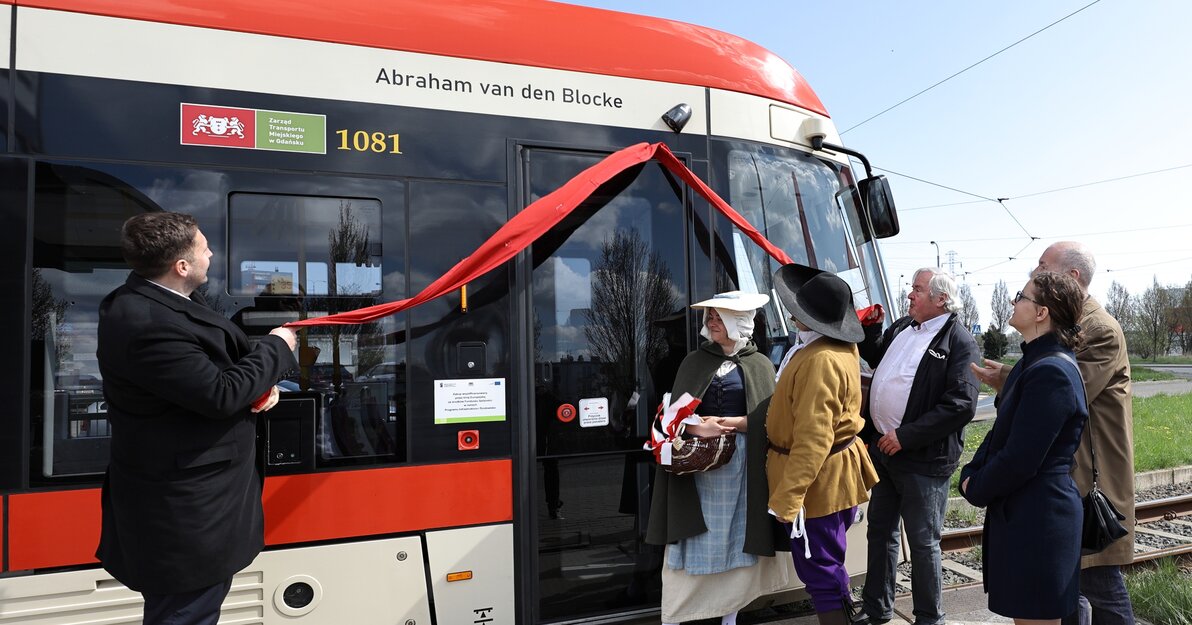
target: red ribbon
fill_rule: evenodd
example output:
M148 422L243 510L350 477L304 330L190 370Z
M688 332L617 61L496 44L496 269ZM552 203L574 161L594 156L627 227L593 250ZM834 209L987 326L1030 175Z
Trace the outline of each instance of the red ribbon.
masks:
M877 323L884 311L882 305L879 303L855 311L862 326L868 326Z
M656 463L661 463L660 450L663 445L669 444L680 435L679 429L684 419L695 414L695 410L701 403L701 399L692 399L688 404L679 408L674 419L665 428L661 424L662 417L666 407L665 403L659 405L656 413L654 431L648 442Z
M771 256L784 265L793 262L783 251L769 241L690 170L662 143L641 143L620 150L580 173L558 189L534 202L512 218L477 249L420 292L411 298L331 315L285 323L290 327L325 325L348 325L365 323L408 309L456 290L499 266L519 253L563 219L602 185L620 173L636 165L654 159L693 188Z

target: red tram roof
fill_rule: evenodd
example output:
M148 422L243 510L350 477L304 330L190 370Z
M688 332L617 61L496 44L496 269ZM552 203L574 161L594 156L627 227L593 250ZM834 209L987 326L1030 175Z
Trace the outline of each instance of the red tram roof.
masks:
M783 59L754 43L720 31L681 22L540 0L13 0L0 0L0 4L61 10L132 19L483 60L717 88L770 98L826 115L824 106L801 75Z

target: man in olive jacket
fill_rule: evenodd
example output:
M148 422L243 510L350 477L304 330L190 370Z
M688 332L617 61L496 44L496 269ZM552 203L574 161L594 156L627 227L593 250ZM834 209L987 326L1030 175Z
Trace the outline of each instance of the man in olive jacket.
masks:
M122 230L122 252L133 270L126 283L109 294L100 305L97 354L112 431L111 455L101 497L102 527L97 556L109 574L145 597L144 623L148 625L215 625L233 575L254 559L263 546L263 518L256 444L256 412L269 409L278 401L275 383L297 364L292 353L296 336L288 328L276 328L253 347L239 328L207 306L196 288L205 283L212 253L192 216L157 211L131 217ZM270 398L256 410L250 405L268 392Z
M899 546L899 517L903 522L911 554L914 625L934 625L944 622L940 539L947 502L950 476L957 468L963 444L963 429L974 417L979 386L969 364L977 361L978 351L973 335L957 320L958 290L953 278L937 268L922 268L914 274L908 316L893 323L879 338L880 324L866 326L866 340L859 345L860 354L875 370L870 391L865 438L880 479L872 493L868 511L868 573L862 596L864 611L875 625L892 619Z
M1080 588L1082 596L1078 613L1063 619L1064 625L1093 622L1099 625L1132 625L1135 621L1130 600L1119 567L1133 561L1135 515L1132 401L1131 375L1126 343L1120 325L1087 291L1095 271L1095 259L1085 246L1077 242L1065 241L1052 244L1042 253L1036 270L1070 274L1075 278L1086 296L1080 321L1084 342L1074 352L1084 381L1090 419L1077 452L1073 477L1082 496L1092 488L1090 431L1095 439L1099 487L1126 519L1122 524L1129 533L1099 553L1082 557ZM982 381L1000 391L1011 368L986 359L986 368L973 368Z

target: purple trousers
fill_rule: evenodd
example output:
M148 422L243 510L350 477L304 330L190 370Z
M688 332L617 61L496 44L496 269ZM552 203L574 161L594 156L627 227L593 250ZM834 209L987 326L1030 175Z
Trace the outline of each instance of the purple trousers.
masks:
M846 533L856 517L856 506L822 517L805 519L806 537L791 539L791 553L795 570L811 598L815 611L819 613L842 609L844 601L852 602L849 575L844 565L847 546ZM811 557L805 558L804 540L809 541ZM792 524L783 524L789 534Z

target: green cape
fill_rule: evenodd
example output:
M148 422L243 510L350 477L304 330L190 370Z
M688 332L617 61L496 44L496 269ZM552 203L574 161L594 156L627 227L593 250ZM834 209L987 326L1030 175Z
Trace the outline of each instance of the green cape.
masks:
M773 557L775 550L789 551L789 542L782 528L767 511L768 491L765 471L766 449L765 417L775 385L775 368L751 341L734 356L725 356L719 345L706 340L680 364L672 390L672 399L687 393L697 398L702 397L717 370L725 360L732 360L740 366L744 382L748 415L746 482L747 492L745 553ZM693 475L672 474L657 466L646 538L648 544L663 544L672 543L707 531Z

